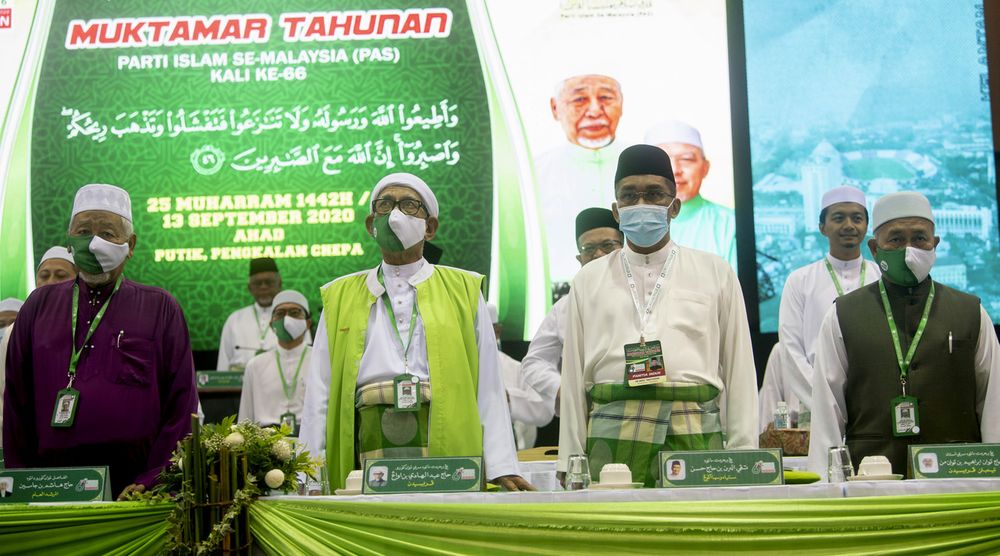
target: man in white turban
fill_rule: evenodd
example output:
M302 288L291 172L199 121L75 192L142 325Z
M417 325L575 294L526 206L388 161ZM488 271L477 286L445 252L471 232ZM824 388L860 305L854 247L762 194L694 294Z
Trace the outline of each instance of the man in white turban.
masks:
M72 255L65 246L54 246L47 250L43 255L38 265L36 272L35 281L36 287L63 282L75 279L77 274L77 270Z

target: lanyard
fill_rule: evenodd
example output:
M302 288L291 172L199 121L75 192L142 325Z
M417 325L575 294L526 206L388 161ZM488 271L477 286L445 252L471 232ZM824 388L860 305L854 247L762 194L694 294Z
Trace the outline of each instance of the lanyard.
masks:
M404 343L396 322L395 314L392 308L392 302L388 295L388 291L385 287L382 269L380 265L378 272L378 280L385 290L382 297L384 305L389 315L394 329L402 347L402 355L404 366L404 372L408 372L408 352L411 345L416 323L417 312L416 307L416 300L414 300L414 305L411 311L411 317L408 337L405 343Z
M303 364L304 358L310 347L305 346L297 364L294 377L290 386L284 375L280 359L279 350L275 348L275 354L278 370L286 400L291 401L296 392L302 364Z
M838 296L838 297L844 295L844 292L842 288L831 264L828 259L824 257L824 261L829 274L835 286ZM866 263L862 260L860 273L859 288L865 285Z
M905 358L903 357L899 335L892 313L885 287L881 279L879 282L879 289L894 347L900 372L900 380L902 384L904 396L908 369L924 331L935 294L935 285L931 282L930 291L916 332L911 342Z
M640 329L640 343L644 345L645 329L653 308L665 282L672 270L674 260L677 253L677 248L672 248L662 268L655 284L649 300L646 304L644 310L640 303L636 283L633 276L630 265L625 254L625 250L621 250L620 256L625 274L627 279L634 304L639 319Z
M70 388L75 378L76 370L78 365L79 359L96 329L99 325L110 303L111 299L118 290L124 277L120 275L117 280L113 289L107 300L98 312L92 321L82 345L78 351L75 347L75 342L79 304L79 288L78 283L74 282L73 289L71 322L72 340L72 353L69 365L68 374L70 381Z
M268 331L270 327L270 322L266 320L263 326L261 324L261 314L257 314L256 303L253 306L255 317L257 322L259 335L259 339L262 346Z

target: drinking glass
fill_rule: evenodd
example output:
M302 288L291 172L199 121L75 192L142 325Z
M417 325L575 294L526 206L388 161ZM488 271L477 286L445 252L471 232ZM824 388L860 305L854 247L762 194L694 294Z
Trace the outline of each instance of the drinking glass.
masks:
M588 489L591 483L590 469L588 459L586 455L570 455L568 463L568 470L566 480L566 486L567 490L581 490Z
M843 482L853 476L853 467L849 450L847 446L835 446L829 448L828 459L828 480L832 483L838 483Z

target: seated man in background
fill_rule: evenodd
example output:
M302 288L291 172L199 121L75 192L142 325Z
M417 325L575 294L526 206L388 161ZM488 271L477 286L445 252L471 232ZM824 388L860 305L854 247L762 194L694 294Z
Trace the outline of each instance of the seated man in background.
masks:
M8 298L0 301L0 331L13 324L19 311L23 305L23 301L15 298Z
M239 412L239 421L248 420L264 425L287 425L294 435L298 434L305 392L305 376L301 374L302 369L309 367L310 347L306 342L306 335L312 324L307 299L300 293L293 290L283 290L274 297L271 326L277 337L278 344L275 350L265 352L256 356L249 361L245 369Z
M367 457L483 456L486 478L509 490L533 489L519 474L511 421L499 371L495 337L482 291L482 275L427 263L422 254L424 242L433 239L438 228L439 205L435 195L423 180L411 174L398 173L386 176L373 187L366 229L380 247L383 261L375 268L338 278L321 288L323 307L307 381L301 440L313 454L325 454L332 488L343 488L347 475ZM417 395L401 396L404 385Z
M275 347L277 340L270 326L273 298L282 289L282 282L275 260L270 258L259 258L250 260L249 278L247 287L255 302L251 305L235 311L227 318L221 334L216 370L241 370L252 357Z
M36 271L35 281L36 287L68 281L76 278L77 272L72 256L66 248L62 246L54 246L49 249L43 254Z

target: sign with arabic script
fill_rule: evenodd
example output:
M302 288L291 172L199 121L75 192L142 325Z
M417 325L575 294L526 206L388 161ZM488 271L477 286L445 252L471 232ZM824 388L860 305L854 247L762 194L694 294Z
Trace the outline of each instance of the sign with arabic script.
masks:
M762 449L756 450L682 451L663 451L659 453L659 466L661 473L661 487L671 487L726 486L747 485L783 484L782 456L780 449Z
M428 457L426 458L384 458L366 459L364 463L364 473L363 494L379 494L425 492L452 492L481 491L483 487L482 457Z
M1000 444L958 443L934 445L911 445L909 449L913 475L914 479L1000 477Z
M244 375L244 371L196 371L196 379L199 390L238 389L242 387Z
M68 502L110 501L110 493L107 467L87 468L72 468L7 469L0 471L0 503Z

